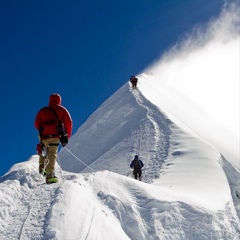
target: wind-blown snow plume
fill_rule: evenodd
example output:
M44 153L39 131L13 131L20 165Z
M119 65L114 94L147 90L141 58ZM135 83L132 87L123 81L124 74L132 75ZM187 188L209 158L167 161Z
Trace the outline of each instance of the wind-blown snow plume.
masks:
M163 56L160 61L154 64L145 71L153 75L157 78L155 81L161 81L179 96L187 102L191 101L193 106L188 106L194 111L195 107L201 108L203 112L209 114L212 119L213 131L200 135L211 143L220 150L230 162L240 169L239 154L239 91L240 41L240 27L239 4L233 3L225 6L219 18L211 21L205 28L194 29L194 31ZM201 123L201 113L198 111L198 120L190 121L187 116L180 120L192 128L198 133L204 128ZM151 95L146 93L145 96L156 105L156 103ZM219 144L219 138L223 139L224 144ZM176 113L172 112L173 116Z

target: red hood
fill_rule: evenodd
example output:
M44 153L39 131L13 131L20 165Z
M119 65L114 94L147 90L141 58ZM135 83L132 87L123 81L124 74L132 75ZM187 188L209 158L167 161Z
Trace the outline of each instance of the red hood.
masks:
M49 106L57 105L61 105L61 96L58 94L51 94L49 100Z

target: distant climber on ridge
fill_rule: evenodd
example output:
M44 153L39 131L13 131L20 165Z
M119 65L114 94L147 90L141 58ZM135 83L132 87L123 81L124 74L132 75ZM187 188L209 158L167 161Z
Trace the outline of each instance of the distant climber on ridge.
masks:
M46 176L46 183L56 183L58 180L54 173L57 154L59 143L61 143L63 147L67 144L72 132L72 120L70 115L67 109L61 105L61 96L58 94L51 94L49 100L49 105L40 109L36 116L35 121L35 127L39 132L39 138L40 142L37 146L38 153L39 157L39 173ZM46 154L43 154L43 149L46 149Z
M138 155L135 155L135 156L130 165L130 167L134 169L133 172L133 176L134 174L135 179L139 179L140 182L141 180L142 174L142 170L141 170L144 165L142 161L139 159Z
M135 76L131 76L130 79L131 84L132 82L132 88L135 89L137 88L138 77L137 79Z

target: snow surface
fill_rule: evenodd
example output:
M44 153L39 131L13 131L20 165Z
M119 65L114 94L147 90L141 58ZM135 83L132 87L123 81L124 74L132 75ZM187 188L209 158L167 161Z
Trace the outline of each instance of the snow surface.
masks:
M125 84L96 110L71 138L68 145L60 151L56 173L60 180L57 184L46 185L42 176L38 174L38 155L33 155L27 161L15 164L6 174L0 177L0 239L84 240L118 240L199 239L240 239L240 173L239 142L239 32L234 35L239 19L231 8L209 26L209 32L201 33L203 40L199 43L198 38L188 39L185 44L165 55L162 60L138 75L139 81L138 90L132 90L129 82ZM143 178L141 182L133 179L129 165L135 154L139 155L145 165L143 169Z

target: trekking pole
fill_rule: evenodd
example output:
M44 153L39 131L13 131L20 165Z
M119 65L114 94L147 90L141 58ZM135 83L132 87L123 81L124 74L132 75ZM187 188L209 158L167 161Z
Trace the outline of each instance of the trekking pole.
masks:
M130 171L127 173L127 177L128 176L134 171Z

